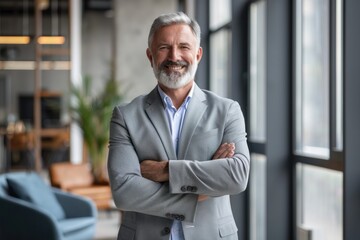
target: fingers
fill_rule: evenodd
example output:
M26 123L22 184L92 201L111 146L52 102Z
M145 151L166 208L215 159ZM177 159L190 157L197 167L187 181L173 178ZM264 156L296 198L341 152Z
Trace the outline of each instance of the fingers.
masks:
M208 196L206 195L198 195L198 202L200 202L204 201L208 199Z
M156 182L164 182L168 181L169 178L168 161L161 161L147 160L143 160L140 165L140 170L143 177Z
M225 158L233 157L235 149L235 144L233 143L223 143L218 149L215 153L212 159L216 159Z

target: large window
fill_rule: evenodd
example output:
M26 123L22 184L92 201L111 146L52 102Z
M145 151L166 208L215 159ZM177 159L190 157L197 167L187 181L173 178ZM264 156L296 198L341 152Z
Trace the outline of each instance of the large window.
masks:
M265 8L266 6L265 1L260 1L253 3L250 7L250 25L249 29L250 43L249 47L250 79L249 83L250 123L249 136L250 140L263 143L265 142L266 110L265 96L266 84L266 37Z
M330 66L329 53L330 33L329 24L330 0L297 0L297 45L296 98L296 151L302 154L314 155L325 158L329 158L329 123L329 96L330 92L329 88L330 78L329 72Z
M231 0L210 0L210 17L209 21L210 29L215 29L219 28L228 23L231 21Z
M343 77L342 68L343 64L342 55L342 0L296 0L296 48L295 57L296 81L294 90L296 107L294 112L295 126L295 140L294 153L296 168L296 218L298 230L297 239L302 239L300 235L305 232L313 240L343 240L343 156L342 152L343 146Z
M222 29L211 35L210 42L211 53L210 70L211 73L210 78L210 87L213 91L222 96L226 97L230 88L230 79L231 75L230 74L231 70L230 57L229 52L230 54L231 40L231 32L227 29Z
M342 172L327 169L304 164L298 163L296 167L297 183L297 217L298 227L303 230L308 231L311 235L313 240L342 240L342 222L343 218L342 214L343 194L343 190L342 186L343 182L343 177Z
M249 69L250 73L249 78L249 124L249 132L248 141L250 145L251 155L251 162L249 188L250 222L249 236L251 240L266 240L266 178L267 158L264 151L266 142L266 89L266 5L265 1L258 1L250 4L249 21Z
M229 28L229 25L231 21L231 0L210 0L210 30L209 34L210 48L210 90L224 97L228 97L231 86L231 66L230 62L231 44L231 32Z
M251 157L250 177L249 182L249 199L250 203L249 216L250 221L249 226L250 236L250 240L266 240L266 159L266 155L254 153L252 153L250 157Z
M335 22L336 24L336 30L335 28L336 39L335 43L336 51L335 60L336 58L335 79L335 87L336 91L335 96L335 114L336 118L335 122L335 126L336 131L334 145L335 150L339 151L343 151L343 63L343 29L342 25L343 23L342 19L343 5L343 0L336 0L336 12L335 10L336 18Z

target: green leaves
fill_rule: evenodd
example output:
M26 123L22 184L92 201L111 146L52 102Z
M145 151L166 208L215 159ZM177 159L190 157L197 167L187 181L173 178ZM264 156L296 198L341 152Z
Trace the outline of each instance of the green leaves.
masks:
M93 167L100 166L105 159L100 159L104 157L104 152L107 147L109 139L109 132L110 120L113 108L121 102L123 98L119 91L119 85L115 80L111 79L107 80L103 89L96 95L91 94L92 86L92 79L88 76L84 78L82 85L77 87L73 86L71 89L72 97L70 106L72 119L76 121L82 129L84 140L87 146Z

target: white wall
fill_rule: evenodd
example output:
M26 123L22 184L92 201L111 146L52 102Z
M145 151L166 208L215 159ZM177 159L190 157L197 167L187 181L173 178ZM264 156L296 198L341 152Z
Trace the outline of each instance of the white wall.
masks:
M112 57L113 18L108 16L106 12L102 11L87 11L83 13L82 30L82 71L83 77L87 75L91 77L93 81L93 85L94 93L96 93L96 89L102 88L104 81L108 79L110 74Z

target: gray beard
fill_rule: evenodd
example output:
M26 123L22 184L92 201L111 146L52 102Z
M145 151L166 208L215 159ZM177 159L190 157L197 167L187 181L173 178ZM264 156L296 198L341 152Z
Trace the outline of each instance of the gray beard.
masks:
M169 74L168 74L163 70L158 70L158 69L154 67L153 70L154 74L158 81L160 83L166 87L172 89L177 89L183 87L187 84L192 80L194 79L198 64L194 63L188 67L187 71L182 74L177 72L173 72Z

